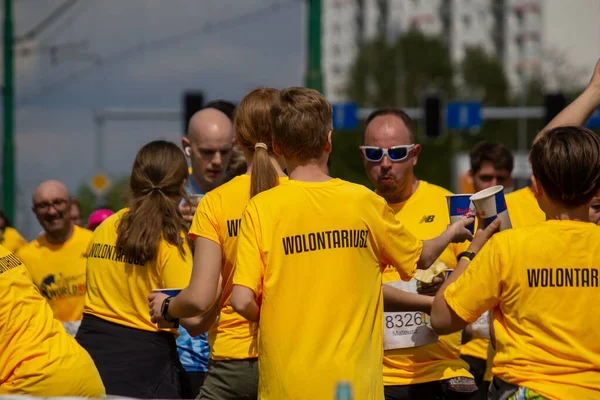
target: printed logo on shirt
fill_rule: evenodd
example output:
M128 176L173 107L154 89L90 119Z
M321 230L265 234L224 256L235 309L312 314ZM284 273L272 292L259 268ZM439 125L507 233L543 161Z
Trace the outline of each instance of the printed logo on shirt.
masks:
M282 240L285 255L295 254L311 251L316 251L325 249L348 248L366 248L369 230L329 230L331 231L316 232L285 237Z
M112 245L105 244L99 243L93 243L90 249L90 251L87 257L92 258L99 258L114 261L143 266L144 265L137 257L129 256L129 257L124 253L122 248Z
M0 257L0 274L8 271L18 266L22 265L22 264L21 260L12 254L9 254L3 257Z
M81 274L79 275L66 277L61 274L56 275L50 274L44 277L40 286L40 290L44 297L51 300L58 300L70 297L85 295L86 289L86 284L81 281L85 278L85 274Z
M435 215L425 215L420 222L421 223L430 223L434 221Z
M241 223L241 218L239 219L227 220L227 225L228 233L229 237L237 237L238 235L238 230Z
M528 287L598 287L598 269L584 268L537 268L537 269L527 269Z

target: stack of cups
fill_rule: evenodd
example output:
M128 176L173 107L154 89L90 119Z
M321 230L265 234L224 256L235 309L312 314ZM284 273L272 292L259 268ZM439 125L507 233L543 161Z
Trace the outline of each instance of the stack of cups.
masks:
M478 192L470 196L470 200L474 205L477 211L477 215L483 226L480 228L484 229L493 221L497 218L500 220L500 224L499 231L503 231L512 227L506 204L504 193L504 187L501 185L497 185Z

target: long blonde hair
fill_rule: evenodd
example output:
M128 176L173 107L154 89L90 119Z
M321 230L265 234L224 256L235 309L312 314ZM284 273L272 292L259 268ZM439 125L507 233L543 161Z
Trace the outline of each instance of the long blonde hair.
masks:
M251 197L261 192L276 186L278 182L278 173L272 164L269 156L272 151L272 139L273 129L272 110L274 98L278 91L272 88L260 88L252 91L243 98L236 111L234 123L238 144L247 149L253 154L252 161L251 186ZM256 147L257 143L263 143L267 149L260 146Z

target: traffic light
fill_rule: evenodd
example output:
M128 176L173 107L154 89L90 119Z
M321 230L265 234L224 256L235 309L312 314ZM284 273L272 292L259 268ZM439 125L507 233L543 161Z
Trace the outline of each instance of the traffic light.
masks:
M199 91L189 91L184 93L183 98L183 132L185 136L188 131L188 125L189 121L193 114L203 108L204 102L204 96L203 92Z
M545 124L547 124L558 114L565 108L567 104L567 100L564 94L559 92L560 93L553 93L544 95L545 119Z
M442 98L437 94L429 94L424 97L423 104L424 115L423 120L424 124L423 135L425 139L435 140L441 137L443 128L442 123Z

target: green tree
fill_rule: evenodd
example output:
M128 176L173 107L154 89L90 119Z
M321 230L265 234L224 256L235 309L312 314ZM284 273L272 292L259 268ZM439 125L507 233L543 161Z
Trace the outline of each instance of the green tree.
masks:
M105 196L101 205L114 211L116 211L126 206L127 201L129 176L123 176L115 179L111 179L112 183L108 191ZM82 183L78 188L76 197L80 203L82 219L86 221L92 211L94 211L97 207L97 200L95 195L89 187L87 183Z
M495 56L488 55L481 47L468 48L462 63L462 75L465 88L470 93L480 93L482 102L486 105L503 106L508 104L508 82L500 62Z
M363 45L350 71L347 87L347 95L363 106L383 107L400 106L418 106L422 91L432 87L443 91L446 96L452 96L454 92L452 81L453 69L449 54L444 44L440 38L426 36L418 30L412 30L400 36L394 43L388 43L384 38L378 37Z

